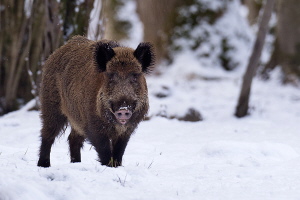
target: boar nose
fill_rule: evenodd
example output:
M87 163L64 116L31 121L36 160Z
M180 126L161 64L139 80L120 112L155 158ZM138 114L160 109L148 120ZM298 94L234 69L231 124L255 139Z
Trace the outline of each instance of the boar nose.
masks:
M132 112L129 110L119 110L114 113L114 114L117 119L120 123L124 125L125 124L126 124L131 117L132 116Z
M128 119L132 116L132 112L128 110L120 110L115 112L115 116L119 119Z

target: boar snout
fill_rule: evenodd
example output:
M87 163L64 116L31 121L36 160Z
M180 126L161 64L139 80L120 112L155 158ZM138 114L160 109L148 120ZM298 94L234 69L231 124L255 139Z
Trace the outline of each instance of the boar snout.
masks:
M122 125L126 124L131 117L132 116L132 112L129 110L125 108L119 108L121 109L115 112L114 113L115 116L119 123L123 124Z
M128 123L134 112L137 102L133 100L126 100L122 99L121 101L111 102L111 111L115 118L117 122L121 124L122 125L124 125Z

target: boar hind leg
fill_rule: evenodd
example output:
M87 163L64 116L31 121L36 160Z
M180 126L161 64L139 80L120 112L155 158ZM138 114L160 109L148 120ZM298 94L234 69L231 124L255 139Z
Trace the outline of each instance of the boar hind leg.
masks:
M82 146L83 148L83 143L85 139L85 137L79 134L73 129L72 129L70 134L68 138L70 151L70 158L72 163L79 162L81 162L81 153L80 153Z
M115 167L123 165L122 164L122 158L125 151L125 149L129 140L130 136L122 136L124 137L119 137L115 143L115 144L113 148L113 158Z
M40 153L39 157L38 166L43 167L50 167L50 156L51 148L53 144L55 139L63 129L66 125L67 121L67 118L63 115L54 112L48 115L42 114L43 124L43 126L41 132L41 140Z

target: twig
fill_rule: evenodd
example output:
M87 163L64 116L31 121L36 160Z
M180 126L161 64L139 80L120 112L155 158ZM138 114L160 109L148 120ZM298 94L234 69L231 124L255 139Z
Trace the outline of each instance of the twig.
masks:
M26 151L24 154L25 155L26 155L28 151L28 147Z
M118 181L121 185L121 186L125 187L126 180L127 176L127 175L126 173L124 180L123 182L120 177L117 175L118 178L117 183Z
M149 164L148 169L150 169L154 161L153 159L152 162Z

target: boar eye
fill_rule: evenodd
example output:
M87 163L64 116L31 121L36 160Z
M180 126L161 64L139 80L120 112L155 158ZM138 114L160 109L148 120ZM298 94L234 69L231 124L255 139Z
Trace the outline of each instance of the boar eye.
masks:
M130 80L132 83L136 83L140 75L139 73L132 73L130 76Z
M108 78L110 82L113 82L115 80L116 74L117 73L108 73Z

